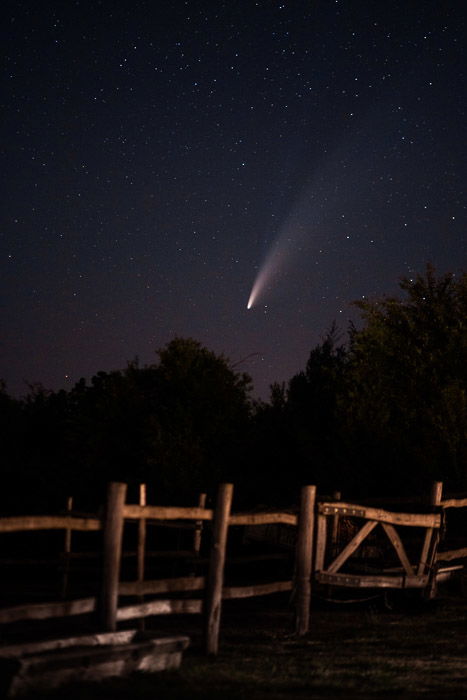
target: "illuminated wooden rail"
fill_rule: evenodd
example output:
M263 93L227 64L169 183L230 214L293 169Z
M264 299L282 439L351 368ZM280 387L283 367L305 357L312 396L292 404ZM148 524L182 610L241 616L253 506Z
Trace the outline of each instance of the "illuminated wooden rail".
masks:
M316 487L308 485L302 489L298 512L263 512L231 513L233 485L221 484L214 508L206 508L206 494L200 494L198 505L191 507L155 506L146 504L145 486L141 484L139 504L126 504L126 484L109 484L106 506L102 518L72 514L72 498L68 499L68 514L57 516L20 516L0 519L0 533L54 530L64 530L66 534L65 554L69 565L73 556L84 557L88 554L71 552L71 532L103 532L101 595L73 600L0 608L0 623L92 614L99 619L100 629L115 631L119 622L161 614L203 614L205 628L206 652L217 654L222 601L274 594L294 590L296 634L304 634L309 630L311 586L313 582L330 586L343 586L355 588L420 588L433 593L439 573L439 562L467 558L467 547L443 552L439 551L439 536L443 523L442 512L447 509L467 507L467 498L441 499L441 484L437 482L433 488L430 501L432 513L393 512L384 508L343 502L339 499L316 503ZM224 585L224 576L228 531L231 526L255 527L265 525L293 527L295 547L294 574L289 579L241 586ZM145 577L145 560L150 554L146 542L146 528L151 525L181 527L193 531L193 553L198 557L206 525L210 528L211 547L207 575L149 580ZM366 572L345 571L346 565L362 546L366 546L375 531L381 533L400 565L371 575ZM136 552L125 552L122 547L124 524L133 522L139 526ZM414 532L415 527L424 531L419 553L415 560L403 539L402 531ZM137 578L133 581L120 581L122 557L137 555ZM338 537L340 523L357 522L351 538L341 546ZM137 599L133 604L121 604L124 597ZM200 594L198 598L180 597L191 592ZM458 564L442 571L460 569ZM151 601L144 598L159 596Z
M16 517L10 517L0 518L0 533L27 531L56 530L89 531L97 531L102 529L102 524L100 519L68 516L20 516Z

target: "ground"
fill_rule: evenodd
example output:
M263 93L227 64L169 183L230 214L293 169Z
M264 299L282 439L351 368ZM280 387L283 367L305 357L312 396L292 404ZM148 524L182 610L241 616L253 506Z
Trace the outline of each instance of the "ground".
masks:
M227 602L224 606L220 651L216 659L207 659L202 653L200 616L153 618L151 624L168 632L189 633L193 644L185 655L180 670L150 675L138 674L126 679L111 679L101 684L75 685L54 693L33 697L64 698L68 700L120 699L197 700L206 699L285 700L291 698L369 698L398 696L434 698L467 697L467 599L448 591L432 604L421 603L419 599L404 596L380 598L357 604L325 604L315 597L309 634L300 639L293 635L293 613L285 596Z

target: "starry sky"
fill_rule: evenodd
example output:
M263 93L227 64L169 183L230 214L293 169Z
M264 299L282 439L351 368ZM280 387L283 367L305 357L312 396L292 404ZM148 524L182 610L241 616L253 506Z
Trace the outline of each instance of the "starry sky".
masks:
M1 29L4 60L2 103L0 274L0 374L12 395L22 396L33 382L55 390L102 370L120 369L137 356L142 364L156 361L155 351L177 335L193 337L254 378L254 396L267 397L270 383L287 380L304 367L312 347L321 341L335 319L344 337L355 299L398 293L398 278L423 272L429 260L440 273L466 270L466 121L465 9L460 1L258 0L222 0L17 2L8 4ZM256 279L260 287L251 310L246 307Z

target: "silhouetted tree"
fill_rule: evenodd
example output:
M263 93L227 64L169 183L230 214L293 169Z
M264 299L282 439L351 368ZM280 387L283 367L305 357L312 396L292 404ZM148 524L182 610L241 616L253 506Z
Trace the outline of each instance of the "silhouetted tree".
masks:
M257 451L257 461L264 473L269 472L268 482L271 490L283 499L295 500L300 486L307 483L317 483L322 491L335 489L341 480L344 462L340 426L339 394L342 389L346 367L346 353L344 347L340 345L337 330L334 324L322 342L311 351L305 370L292 377L287 386L276 384L272 386L270 403L259 406L255 417L254 440L258 442Z
M434 268L429 265L424 276L419 275L414 279L403 278L399 285L407 297L357 302L365 323L361 329L352 328L350 336L346 407L347 438L354 455L354 468L360 462L362 478L399 489L404 483L412 493L422 483L434 478L442 479L453 488L466 488L467 479L467 275L447 274L437 278Z
M244 464L244 447L251 407L249 396L251 381L247 375L238 373L231 368L227 359L210 351L193 339L176 338L158 352L158 362L141 368L136 360L120 371L99 372L87 383L82 379L69 391L50 392L39 386L31 388L29 395L18 406L0 389L0 409L3 402L13 416L18 436L16 448L10 456L9 464L18 466L17 472L10 468L12 476L22 483L22 500L25 507L28 493L31 497L27 508L30 512L38 502L40 510L62 508L67 495L74 495L82 506L93 508L103 502L105 484L110 480L122 480L131 483L146 481L153 486L156 501L193 502L198 491L216 487L220 479L234 479L236 471Z

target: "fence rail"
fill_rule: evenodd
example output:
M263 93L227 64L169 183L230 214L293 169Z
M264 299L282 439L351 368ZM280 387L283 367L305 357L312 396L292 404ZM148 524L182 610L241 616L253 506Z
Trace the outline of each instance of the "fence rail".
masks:
M102 524L100 519L87 517L61 516L18 516L10 517L0 518L0 533L27 531L56 530L91 531L96 531L102 529Z
M270 512L230 513L233 485L221 484L215 508L206 508L206 494L200 494L198 507L166 507L147 505L145 489L140 489L140 504L126 504L126 484L110 484L103 518L72 515L72 500L68 499L68 514L60 516L29 516L0 518L0 533L52 530L65 530L65 554L68 564L72 557L82 555L71 552L71 532L103 531L102 580L100 593L96 596L73 600L0 608L0 624L87 614L96 614L105 630L115 630L118 622L162 614L204 614L206 649L209 654L217 654L222 601L266 595L294 590L296 631L300 636L309 630L311 585L313 581L325 585L367 588L419 588L433 592L440 562L467 558L467 547L443 552L438 550L440 530L443 524L442 512L449 508L467 507L467 498L441 499L441 485L438 481L433 487L430 502L437 510L427 513L402 513L371 506L342 502L338 492L333 500L316 503L316 487L303 486L298 512ZM264 525L286 526L294 528L296 545L294 572L290 579L258 584L231 586L224 584L227 537L230 526L256 527ZM146 542L147 525L178 524L193 529L193 554L199 558L204 525L209 524L212 532L212 544L207 575L145 580L145 560L149 555ZM384 532L400 564L400 570L384 571L374 575L341 571L345 564L377 527ZM398 528L423 528L425 533L419 559L411 562ZM124 522L138 522L138 540L136 552L124 552L122 547ZM343 518L363 521L351 539L338 551L338 530ZM137 557L137 580L120 582L121 557L129 554ZM145 596L191 593L200 592L199 599L180 598L144 600ZM138 603L123 606L118 602L121 596L137 597Z

